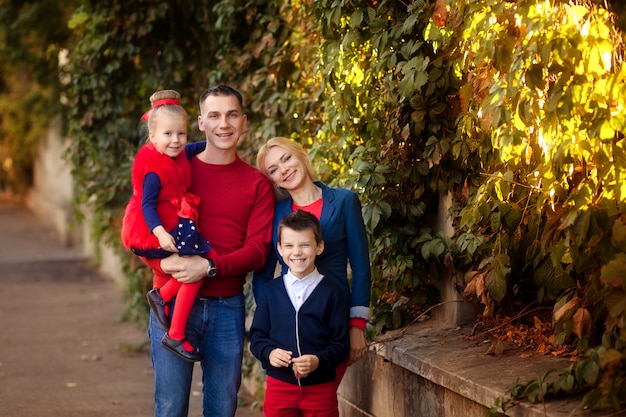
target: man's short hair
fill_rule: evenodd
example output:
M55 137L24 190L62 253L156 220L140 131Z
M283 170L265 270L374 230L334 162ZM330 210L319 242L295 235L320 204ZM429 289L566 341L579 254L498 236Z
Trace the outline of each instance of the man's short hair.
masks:
M207 97L212 96L235 96L238 100L242 110L243 110L243 97L239 91L229 86L225 85L216 85L218 86L211 87L204 91L200 97L199 102L200 109Z

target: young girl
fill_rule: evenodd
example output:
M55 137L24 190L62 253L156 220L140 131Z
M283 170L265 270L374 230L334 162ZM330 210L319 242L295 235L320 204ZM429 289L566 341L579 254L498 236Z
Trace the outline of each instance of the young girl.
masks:
M132 180L133 194L125 210L122 227L122 240L124 245L140 257L151 258L165 258L173 253L204 256L212 250L211 245L196 230L198 197L186 191L190 184L190 168L186 152L188 115L180 103L180 94L173 90L156 91L150 98L152 108L141 117L148 122L148 141L137 153L132 170ZM167 332L162 340L163 346L186 361L200 361L203 357L187 340L185 330L189 315L202 281L189 284L182 284L170 276L163 286L153 288L146 296L156 319ZM176 300L173 311L169 310L175 296Z

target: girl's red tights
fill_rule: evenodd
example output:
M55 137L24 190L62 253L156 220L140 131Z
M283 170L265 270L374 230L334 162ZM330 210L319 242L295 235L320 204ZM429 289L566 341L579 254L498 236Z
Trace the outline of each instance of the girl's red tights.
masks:
M186 324L200 287L203 281L201 280L193 283L183 284L171 277L167 283L160 288L159 292L164 301L169 302L176 296L176 301L174 307L174 311L171 313L166 310L166 314L170 314L171 320L171 324L168 333L169 337L175 340L186 339ZM186 340L182 345L184 349L191 352L196 349Z

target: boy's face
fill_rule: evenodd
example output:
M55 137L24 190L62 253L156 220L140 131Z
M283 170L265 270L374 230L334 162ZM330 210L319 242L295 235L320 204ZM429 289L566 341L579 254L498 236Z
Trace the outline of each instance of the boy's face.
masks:
M321 254L324 248L323 241L317 244L315 239L314 232L310 229L299 231L284 227L281 232L280 241L277 246L278 250L286 265L289 267L292 274L299 278L304 278L315 270L315 259L317 255Z

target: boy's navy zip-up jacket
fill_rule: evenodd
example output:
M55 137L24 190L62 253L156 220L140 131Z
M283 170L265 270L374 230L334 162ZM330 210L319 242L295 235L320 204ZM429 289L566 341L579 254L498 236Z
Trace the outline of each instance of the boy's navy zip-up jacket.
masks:
M335 371L337 366L344 361L349 353L349 304L339 284L330 279L323 278L297 313L294 308L287 293L282 276L268 282L257 305L250 331L250 349L254 356L259 360L268 375L284 382L305 386L331 382L335 379ZM293 352L293 358L308 354L316 355L319 359L319 366L316 370L300 380L296 379L292 367L274 367L270 365L269 355L276 347Z

